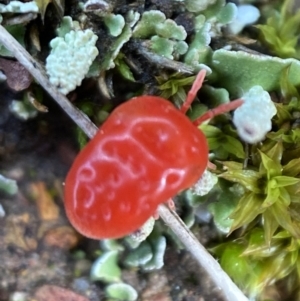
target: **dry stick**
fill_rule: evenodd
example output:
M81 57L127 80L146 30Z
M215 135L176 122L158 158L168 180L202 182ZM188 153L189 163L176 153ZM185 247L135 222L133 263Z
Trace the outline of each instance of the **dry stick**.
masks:
M166 224L170 227L185 246L193 255L202 267L203 266L219 289L222 290L225 296L227 301L246 301L248 300L222 269L215 259L210 255L186 226L175 212L163 205L160 205L158 209L159 214ZM67 98L63 95L53 86L52 86L47 77L43 66L33 59L27 51L0 25L0 42L9 50L13 53L15 57L33 76L40 84L84 132L91 138L95 135L97 128L89 119L86 115L72 105Z
M170 211L170 209L164 205L160 205L158 209L159 214L167 225L171 228L181 242L185 245L186 249L190 251L194 257L198 262L207 272L211 278L224 295L226 300L231 301L249 301L237 286L233 283L231 279L224 271L219 264L207 251L199 242L192 232L187 227L177 214L175 211Z

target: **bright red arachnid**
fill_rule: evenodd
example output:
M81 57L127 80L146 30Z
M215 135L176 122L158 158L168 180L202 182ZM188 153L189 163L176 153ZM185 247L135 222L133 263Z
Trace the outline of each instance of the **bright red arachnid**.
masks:
M142 96L133 98L116 108L101 127L95 136L80 153L77 157L67 176L65 184L65 205L68 218L74 227L85 236L96 239L113 238L121 237L131 233L143 225L155 212L159 204L164 203L179 192L193 185L201 176L208 164L208 149L205 136L195 125L217 114L234 109L243 103L239 100L219 107L214 111L210 111L193 123L184 115L200 87L205 76L205 71L201 71L198 76L181 110L176 109L172 103L159 97L151 96Z

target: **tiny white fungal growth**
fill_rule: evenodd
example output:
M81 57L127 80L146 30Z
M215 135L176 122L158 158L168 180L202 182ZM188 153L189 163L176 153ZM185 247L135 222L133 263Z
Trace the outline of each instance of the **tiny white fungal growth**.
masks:
M98 51L95 45L98 38L91 30L88 29L83 31L81 30L76 31L72 30L63 37L55 37L50 43L52 50L46 61L46 69L51 83L57 87L61 93L66 94L73 90L80 85L86 74L87 74L92 63L98 54Z
M0 70L0 83L6 81L7 79L6 75Z
M228 26L232 34L237 34L241 32L246 26L253 24L258 20L260 16L260 12L259 9L252 5L248 4L242 4L244 5L239 5L237 8L237 14L236 19L233 20Z
M107 12L109 9L109 5L106 1L102 0L89 0L84 4L83 8L85 12L96 12L94 11Z
M214 174L207 170L205 170L201 177L193 187L191 188L194 194L201 196L208 194L213 187L218 181L218 177Z
M10 112L14 114L15 116L21 120L25 120L24 121L35 117L36 115L37 117L38 112L33 106L28 103L24 101L14 100L13 99L9 107Z
M234 111L233 123L235 124L238 133L241 139L248 143L253 144L262 141L267 133L271 130L272 125L271 120L277 111L275 106L270 97L269 93L264 90L261 86L254 86L246 93L241 97L245 103Z
M35 1L27 2L24 3L19 1L12 1L8 3L10 4L4 5L5 4L0 4L0 13L27 13L31 12L38 13L39 11L39 9Z
M0 218L3 218L5 216L5 212L3 207L1 203L0 206Z
M141 226L138 230L129 235L131 240L132 240L139 243L145 240L151 233L154 227L155 221L156 220L152 217L150 217L145 223L145 224Z

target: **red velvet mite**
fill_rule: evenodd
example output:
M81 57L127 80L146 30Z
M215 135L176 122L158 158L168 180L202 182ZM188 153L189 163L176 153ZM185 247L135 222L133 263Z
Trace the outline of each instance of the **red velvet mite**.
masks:
M95 136L77 156L67 176L65 184L65 207L68 218L77 231L85 236L96 239L117 238L130 234L139 228L156 212L158 205L167 201L181 191L190 187L200 178L208 164L208 148L206 139L203 133L195 126L214 116L236 108L242 104L242 100L237 100L220 106L213 110L209 111L193 123L185 114L205 78L206 73L203 69L198 75L180 111L171 102L159 97L146 95L133 98L117 107L99 129Z

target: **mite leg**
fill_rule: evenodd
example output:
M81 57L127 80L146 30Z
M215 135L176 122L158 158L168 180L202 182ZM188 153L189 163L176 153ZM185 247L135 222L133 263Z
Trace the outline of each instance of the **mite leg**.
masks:
M214 117L215 116L220 115L235 109L242 105L245 102L241 99L237 99L228 103L219 105L219 106L206 112L206 113L195 120L194 119L193 124L197 126L205 121L210 119Z
M198 74L187 96L185 101L182 105L180 109L180 110L184 115L190 107L200 88L202 87L204 79L206 75L206 70L204 69L202 69Z

